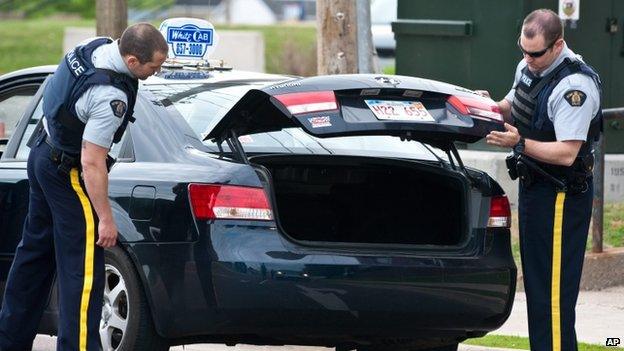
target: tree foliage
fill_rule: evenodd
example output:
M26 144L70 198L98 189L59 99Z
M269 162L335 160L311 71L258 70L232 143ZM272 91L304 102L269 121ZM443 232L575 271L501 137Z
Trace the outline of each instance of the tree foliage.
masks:
M59 13L63 13L74 14L86 19L95 18L96 0L0 0L0 12L16 12L23 13L26 18L39 18ZM172 5L176 2L173 0L127 0L128 8L145 10L156 9L161 9Z

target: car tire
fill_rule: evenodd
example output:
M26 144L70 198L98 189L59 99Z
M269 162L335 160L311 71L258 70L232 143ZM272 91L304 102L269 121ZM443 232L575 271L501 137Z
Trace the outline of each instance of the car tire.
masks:
M154 327L150 311L141 282L127 254L120 247L113 247L105 250L105 279L104 298L102 312L102 318L100 322L100 335L103 351L155 351L168 350L169 346L165 339L158 335Z

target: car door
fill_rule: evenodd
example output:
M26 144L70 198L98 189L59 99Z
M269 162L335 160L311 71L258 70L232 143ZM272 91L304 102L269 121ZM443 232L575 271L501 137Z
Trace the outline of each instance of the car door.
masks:
M3 294L8 273L15 253L15 249L21 238L23 224L28 210L28 195L29 189L26 168L26 162L30 150L27 144L30 137L36 129L38 123L42 116L41 98L45 76L50 72L42 72L35 76L28 74L24 76L11 76L11 84L7 84L7 80L0 76L0 97L4 98L0 103L0 110L4 103L14 106L6 106L2 111L11 113L7 116L7 121L14 121L6 139L0 162L0 288ZM14 105L21 103L22 108L18 108Z

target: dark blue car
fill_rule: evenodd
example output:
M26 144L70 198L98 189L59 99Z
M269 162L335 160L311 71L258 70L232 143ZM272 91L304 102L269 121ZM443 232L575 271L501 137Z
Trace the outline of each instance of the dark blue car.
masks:
M454 142L475 142L492 130L502 130L502 118L493 102L458 86L410 77L375 75L354 75L299 78L221 70L167 68L141 85L135 111L136 120L110 152L117 160L110 173L109 193L119 233L119 244L106 252L106 284L101 326L102 344L105 350L165 350L171 345L198 342L271 345L296 344L367 350L455 350L462 340L483 335L501 326L511 312L517 271L510 252L510 207L499 185L484 172L464 167ZM55 67L49 65L0 76L0 121L5 122L0 169L0 287L4 286L28 207L27 142L39 126L42 115L40 86ZM39 333L57 333L57 297L53 287Z

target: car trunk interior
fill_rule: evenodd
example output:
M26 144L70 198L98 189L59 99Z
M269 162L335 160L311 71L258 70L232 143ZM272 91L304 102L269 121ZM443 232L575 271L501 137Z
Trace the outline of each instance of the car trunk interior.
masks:
M285 156L257 156L250 159L253 164L265 166L259 173L270 180L277 221L283 231L294 240L321 242L344 243L434 245L458 245L466 233L466 182L463 177L434 165L425 164L421 162L350 156L289 155Z

